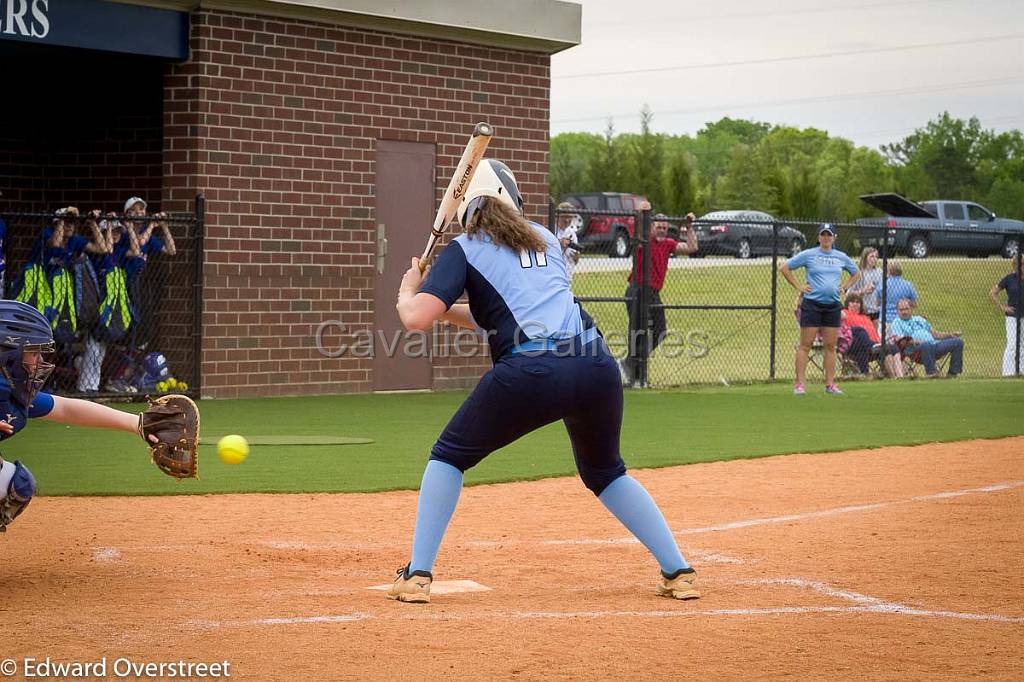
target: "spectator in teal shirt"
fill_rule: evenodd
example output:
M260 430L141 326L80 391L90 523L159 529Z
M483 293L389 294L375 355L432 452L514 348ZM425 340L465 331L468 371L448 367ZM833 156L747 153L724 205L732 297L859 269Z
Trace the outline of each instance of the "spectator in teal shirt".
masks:
M945 333L936 331L924 317L913 315L910 299L901 299L896 306L899 317L891 324L891 331L893 335L901 338L908 337L912 340L911 347L912 351L920 350L921 360L928 375L933 377L937 375L936 361L947 354L951 356L948 376L959 376L962 371L964 342L959 331Z

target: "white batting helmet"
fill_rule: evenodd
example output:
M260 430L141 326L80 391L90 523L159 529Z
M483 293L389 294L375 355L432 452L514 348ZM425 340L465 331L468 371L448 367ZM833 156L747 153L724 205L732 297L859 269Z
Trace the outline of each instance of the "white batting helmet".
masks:
M524 202L513 173L506 165L499 161L491 159L482 159L457 210L457 221L464 227L468 224L474 214L489 197L495 198L512 207L522 215Z

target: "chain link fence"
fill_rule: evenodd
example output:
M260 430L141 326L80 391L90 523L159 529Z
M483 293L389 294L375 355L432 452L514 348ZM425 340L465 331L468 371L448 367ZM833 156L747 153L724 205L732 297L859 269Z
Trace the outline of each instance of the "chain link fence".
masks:
M0 283L5 298L20 300L38 308L52 324L56 348L55 369L44 390L67 397L138 399L167 392L200 395L202 264L204 199L198 196L193 213L118 215L66 208L53 213L9 212L0 214L3 261Z
M552 203L548 220L557 236L575 231L580 256L573 269L573 291L601 330L634 387L792 380L799 335L798 294L779 273L780 262L816 244L820 221L780 220L756 211L714 212L687 224L686 216L652 216L650 211L622 212L556 208ZM886 219L833 224L838 234L836 247L864 266L863 284L853 289L877 330L897 339L892 325L898 316L895 292L904 293L909 282L916 296L912 313L926 319L937 336L956 332L963 341L963 376L981 377L1021 375L1020 331L1024 302L1007 299L1021 296L1021 276L1020 233L990 229L937 229L923 235L915 222ZM880 358L872 358L866 371L842 338L839 367L842 378L879 378L889 374ZM659 226L669 238L684 243L687 228L695 234L698 249L695 254L671 253L667 260L655 232ZM912 342L891 346L910 375L923 376L923 361ZM627 256L607 233L613 230L628 237ZM815 346L809 377L821 368L820 347Z

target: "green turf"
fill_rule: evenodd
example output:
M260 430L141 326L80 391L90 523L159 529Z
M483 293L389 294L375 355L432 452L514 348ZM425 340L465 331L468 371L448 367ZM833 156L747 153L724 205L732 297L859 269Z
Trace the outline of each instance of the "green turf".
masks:
M4 447L5 458L22 458L38 477L41 495L109 495L256 492L373 491L417 488L431 444L466 394L454 392L434 394L364 395L201 402L203 425L211 434L245 433L285 436L338 436L374 439L371 444L323 446L254 446L247 461L235 466L222 465L210 448L202 448L201 481L175 482L156 471L137 436L59 425L37 420ZM622 451L629 467L651 467L796 452L811 452L1024 434L1024 381L976 379L850 383L844 397L826 397L815 384L808 396L794 397L788 385L776 384L685 390L627 392ZM575 473L569 443L561 424L547 427L494 454L466 476L468 484L548 477Z
M996 257L984 259L934 258L920 261L902 260L905 277L913 283L921 298L920 312L940 331L963 331L965 341L964 376L1000 377L1005 337L1004 319L988 297L988 292L1010 269L1012 262ZM770 377L770 313L766 311L671 311L667 311L668 327L681 333L674 349L663 347L651 361L650 382L658 387L703 383L762 381ZM662 294L663 303L687 305L769 305L771 301L771 259L763 258L746 264L730 259L722 267L670 269ZM780 275L777 286L778 302L776 357L776 379L792 378L794 349L798 335L794 312L796 294ZM622 297L625 287L625 271L576 274L572 288L578 296ZM592 302L584 305L607 336L624 338L629 323L623 303ZM695 340L711 349L705 357L697 357ZM681 353L675 358L665 357L666 351ZM686 337L695 332L704 336Z

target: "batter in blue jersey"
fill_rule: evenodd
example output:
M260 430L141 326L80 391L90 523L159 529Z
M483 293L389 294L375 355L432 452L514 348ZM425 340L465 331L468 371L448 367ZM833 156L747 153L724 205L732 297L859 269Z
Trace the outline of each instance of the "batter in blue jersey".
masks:
M494 365L455 414L434 445L421 483L411 560L399 570L387 598L407 602L429 602L434 561L462 490L463 473L494 451L547 424L563 420L570 435L577 469L584 484L653 554L662 570L657 594L678 599L698 598L694 571L684 559L656 503L638 481L627 474L619 449L623 401L619 370L596 326L572 295L564 254L557 239L546 229L522 218L523 200L510 168L494 160L482 160L457 212L464 231L447 246L423 281L416 258L401 282L397 307L402 322L408 330L427 330L439 319L486 334ZM465 294L469 303L456 303Z
M805 376L810 350L816 338L821 335L823 347L823 362L826 380L825 390L828 395L843 395L835 382L836 347L842 316L841 295L861 277L856 265L845 253L833 248L836 234L833 224L826 223L819 226L818 247L805 250L794 256L780 266L781 275L800 293L798 312L800 331L800 340L796 356L796 383L794 389L796 396L805 394ZM802 284L797 281L792 271L801 268L806 269L806 283ZM843 286L841 277L845 270L853 276Z

